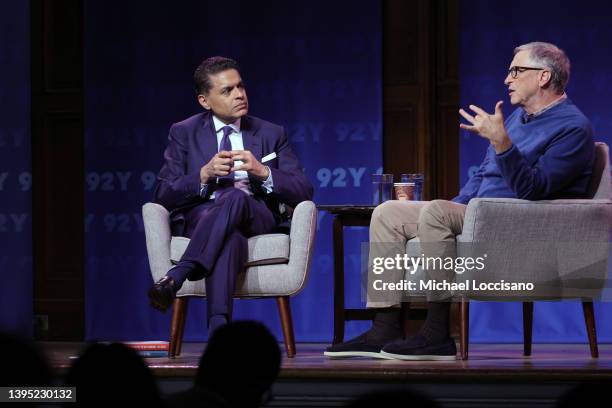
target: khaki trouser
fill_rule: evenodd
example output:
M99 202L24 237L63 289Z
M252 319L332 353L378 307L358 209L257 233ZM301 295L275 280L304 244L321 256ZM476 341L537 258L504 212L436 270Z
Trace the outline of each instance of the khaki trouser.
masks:
M422 253L427 257L438 257L455 256L456 246L455 236L461 233L466 209L465 205L444 200L424 201L405 201L391 200L380 205L374 210L370 225L370 247L368 267L368 296L367 307L377 308L399 306L402 300L403 293L399 291L385 291L383 296L372 297L371 291L373 279L379 279L381 275L373 275L372 270L372 260L376 257L394 257L396 253L403 255L406 251L406 244L408 240L418 237L421 243ZM404 277L404 269L385 271L385 282L400 282ZM428 278L433 279L452 279L448 271L428 270ZM448 300L450 293L444 293L428 294L428 300Z

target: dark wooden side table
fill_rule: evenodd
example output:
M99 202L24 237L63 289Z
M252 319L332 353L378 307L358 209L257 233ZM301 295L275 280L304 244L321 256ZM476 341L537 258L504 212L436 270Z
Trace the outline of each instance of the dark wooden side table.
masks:
M334 267L333 274L334 288L333 292L334 300L334 321L333 344L341 343L344 338L344 334L345 322L351 320L368 320L374 317L374 310L360 309L346 309L344 296L345 292L344 281L344 227L353 226L369 226L372 214L375 206L359 205L318 205L317 208L333 215L333 251Z
M352 320L372 320L375 315L375 309L345 309L344 258L344 227L357 226L369 226L372 214L376 206L345 204L347 205L318 205L317 209L330 213L333 217L333 250L334 266L333 275L334 287L333 291L334 301L334 330L332 344L343 343L344 337L345 322ZM426 313L425 309L412 307L408 303L402 304L404 316L402 320L411 319L424 319Z

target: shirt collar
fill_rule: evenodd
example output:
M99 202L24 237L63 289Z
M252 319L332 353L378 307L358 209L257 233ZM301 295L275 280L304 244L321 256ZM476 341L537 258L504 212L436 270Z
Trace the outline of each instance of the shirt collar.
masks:
M531 114L527 114L526 111L524 118L525 118L524 122L527 122L539 116L567 99L567 94L564 92L559 98L552 102L548 105L537 111Z
M218 118L214 115L212 116L215 129L215 132L219 132L223 127L228 126L232 127L233 131L239 134L240 130L241 118L238 118L235 122L228 125L223 122Z

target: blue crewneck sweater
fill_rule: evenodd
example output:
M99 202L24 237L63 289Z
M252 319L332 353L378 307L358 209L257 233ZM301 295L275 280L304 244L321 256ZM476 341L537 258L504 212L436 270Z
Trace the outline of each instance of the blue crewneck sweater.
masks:
M515 198L534 200L562 198L585 198L593 166L595 149L590 122L568 98L537 116L527 119L527 113L521 108L516 109L505 121L505 127L513 145L510 149L498 155L490 145L484 160L477 171L452 201L467 204L472 197L492 197Z

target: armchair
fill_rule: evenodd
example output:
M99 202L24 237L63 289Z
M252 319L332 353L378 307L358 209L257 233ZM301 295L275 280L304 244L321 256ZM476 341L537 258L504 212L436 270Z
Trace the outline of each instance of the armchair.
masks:
M462 233L457 236L457 257L465 257L488 253L486 268L481 271L455 275L457 283L469 281L498 282L533 282L536 289L533 293L522 293L504 296L497 292L470 289L454 294L460 305L460 352L463 360L468 359L469 325L469 300L523 301L524 356L531 355L534 300L581 299L592 358L598 357L593 300L599 297L607 279L612 227L612 200L610 178L609 151L606 143L596 143L596 157L589 189L589 199L568 199L533 201L504 198L477 198L470 200L467 206ZM407 242L406 253L417 257L420 253L419 239L415 238ZM413 276L406 276L410 281L424 278L424 271L420 270Z
M304 201L295 208L291 222L290 234L267 234L251 237L248 241L248 260L245 266L245 272L238 276L235 297L246 298L274 297L277 301L284 337L287 356L292 358L296 352L289 298L302 290L305 285L313 253L317 213L314 203L310 201ZM169 213L162 205L147 202L142 208L148 257L153 281L157 281L166 274L173 264L179 261L189 242L188 238L171 236ZM174 301L170 337L169 354L171 358L180 355L188 301L190 297L206 297L205 280L186 281Z

